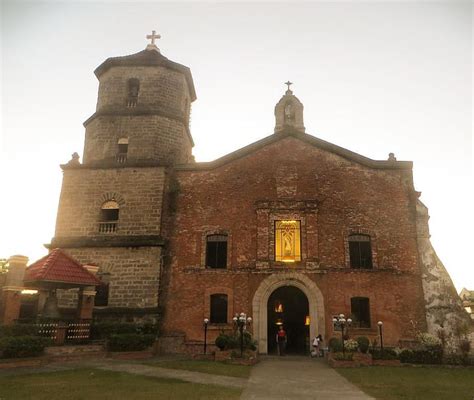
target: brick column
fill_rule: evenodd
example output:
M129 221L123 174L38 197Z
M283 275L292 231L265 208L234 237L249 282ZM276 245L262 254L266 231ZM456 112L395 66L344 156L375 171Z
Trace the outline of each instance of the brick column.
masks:
M29 258L19 255L10 257L8 261L9 265L9 269L6 277L5 284L1 289L0 296L0 324L9 325L13 324L19 317L21 304L21 291L23 288L23 279L27 264Z

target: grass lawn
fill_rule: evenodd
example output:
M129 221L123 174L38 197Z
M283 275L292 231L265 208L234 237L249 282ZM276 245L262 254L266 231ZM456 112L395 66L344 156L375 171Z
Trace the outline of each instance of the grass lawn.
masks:
M474 368L468 368L405 367L404 367L369 367L365 368L336 369L340 374L367 393L378 399L389 400L434 400L452 399L460 400L464 399L469 400L474 400Z
M240 397L241 389L227 388L219 386L190 383L178 380L146 377L124 373L89 369L80 369L80 370L44 373L16 376L0 377L0 400L9 400L31 399L40 400L81 400L98 399L103 400L134 399L158 399L162 400L173 399L215 399L236 399Z
M217 375L244 378L248 378L252 367L250 366L228 364L223 362L219 362L202 360L158 360L156 361L149 361L142 363L147 365L173 369L187 370Z

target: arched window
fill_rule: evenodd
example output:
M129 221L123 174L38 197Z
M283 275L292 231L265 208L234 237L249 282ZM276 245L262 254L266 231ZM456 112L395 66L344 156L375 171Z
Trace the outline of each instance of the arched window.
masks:
M301 261L301 242L300 221L296 220L289 220L287 221L284 220L280 221L275 221L275 261L290 263Z
M372 258L371 239L369 235L358 234L354 234L349 236L348 240L349 244L350 266L353 268L370 269L373 267Z
M219 234L215 234L213 235L208 235L206 239L206 266L210 268L223 269L227 268L227 235Z
M228 298L226 294L212 294L210 297L210 323L227 323L227 316Z
M140 87L140 81L136 78L132 78L128 80L128 87L127 106L130 107L135 107L137 104Z
M119 204L114 200L111 200L104 202L101 208L101 220L99 224L99 232L104 233L110 233L116 231L119 218Z
M97 276L100 278L101 283L100 285L96 287L96 292L94 305L98 307L103 307L108 305L109 295L109 284L110 274L106 273Z
M127 159L128 147L129 142L128 138L120 138L118 141L118 151L116 157L117 162L120 163L125 163Z
M370 319L370 309L369 298L363 297L352 297L351 300L351 315L353 322L353 327L360 328L370 328L371 324Z

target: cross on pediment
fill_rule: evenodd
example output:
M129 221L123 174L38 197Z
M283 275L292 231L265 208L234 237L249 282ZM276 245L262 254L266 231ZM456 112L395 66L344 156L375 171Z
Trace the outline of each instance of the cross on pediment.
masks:
M291 90L290 87L293 83L289 81L285 82L285 84L286 84L288 88L287 89L289 92Z
M156 34L156 31L154 30L152 30L152 34L145 37L150 40L151 40L151 44L154 45L155 45L155 39L160 39L161 37L161 35L160 34Z

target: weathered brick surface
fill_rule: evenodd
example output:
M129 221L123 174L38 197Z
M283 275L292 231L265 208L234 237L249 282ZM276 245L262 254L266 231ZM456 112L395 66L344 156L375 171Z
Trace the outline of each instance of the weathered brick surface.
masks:
M104 201L113 197L118 201L120 206L118 227L116 233L122 235L141 235L160 234L162 196L165 177L164 168L150 168L94 169L68 169L64 171L63 181L57 219L55 237L82 236L91 236L99 234L99 225L101 214L101 207Z
M386 343L395 344L401 339L413 338L414 333L410 320L418 321L418 329L426 327L420 271L418 265L415 211L416 197L413 189L411 171L398 169L373 169L312 146L294 137L286 137L252 153L211 170L178 170L176 174L180 190L176 200L175 218L169 220L170 250L170 274L163 331L185 331L187 340L202 340L202 319L209 316L208 296L214 289L223 292L223 288L232 293L230 308L235 312L242 311L252 315L252 301L254 294L262 280L273 273L293 269L304 273L315 282L324 295L327 337L333 336L332 316L341 313L350 314L350 297L362 296L370 299L372 329L360 331L373 338L378 334L376 322L383 319ZM301 219L302 262L290 265L274 262L274 219ZM204 248L203 233L208 231L224 231L232 235L230 259L227 270L217 271L203 268L202 263ZM353 270L348 267L347 236L350 232L371 232L375 268L369 271ZM213 340L219 331L211 329L209 339Z

